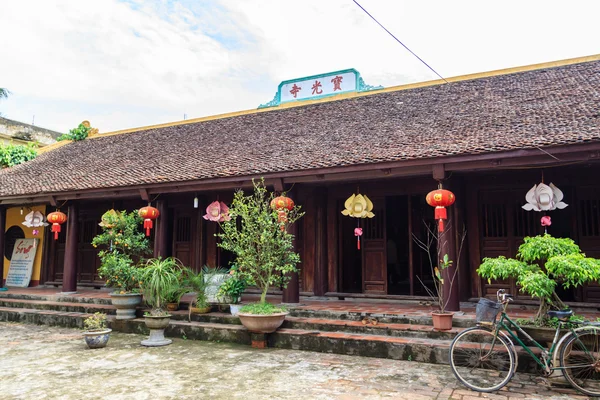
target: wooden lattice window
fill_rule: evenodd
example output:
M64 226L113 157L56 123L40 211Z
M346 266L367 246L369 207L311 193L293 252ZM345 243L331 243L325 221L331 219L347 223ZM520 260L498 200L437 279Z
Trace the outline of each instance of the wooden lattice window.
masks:
M600 236L600 200L596 199L583 199L579 201L579 206L581 230L582 236L589 237Z
M364 223L363 234L365 235L365 239L384 239L384 229L385 225L383 219L385 214L380 210L373 210L375 216L372 218L367 218L363 219Z
M484 237L507 237L507 206L503 204L482 204L482 233Z
M192 223L192 220L190 216L181 216L177 218L177 229L175 233L175 238L176 242L190 242L192 239L192 231L191 227Z
M514 210L514 237L521 237L534 236L539 234L539 218L540 214L532 211L527 211L522 208L522 203L516 203Z

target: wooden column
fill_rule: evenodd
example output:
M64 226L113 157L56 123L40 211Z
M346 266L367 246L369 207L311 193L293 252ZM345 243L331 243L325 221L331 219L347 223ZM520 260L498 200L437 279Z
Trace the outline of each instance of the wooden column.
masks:
M448 210L448 218L445 222L445 232L439 233L438 246L438 263L442 260L444 255L448 254L449 259L453 261L452 265L442 271L442 276L444 280L443 291L444 300L446 304L446 311L460 311L460 291L459 278L456 272L456 266L457 262L456 257L456 230L454 214L453 210Z
M3 287L4 283L4 258L5 240L5 236L6 226L5 228L6 220L6 207L0 207L0 287Z
M78 238L79 234L78 229L79 225L78 216L78 206L75 202L69 205L67 215L67 224L65 248L62 293L75 293L77 289L77 274Z
M160 214L157 220L157 224L156 228L154 246L154 258L162 257L164 260L168 255L168 227L169 223L167 202L166 199L161 199L157 201L157 208Z

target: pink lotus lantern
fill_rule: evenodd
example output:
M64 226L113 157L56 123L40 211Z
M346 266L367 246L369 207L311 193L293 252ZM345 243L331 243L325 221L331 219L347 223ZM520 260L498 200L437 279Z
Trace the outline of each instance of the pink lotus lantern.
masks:
M206 211L206 215L203 216L204 219L215 222L221 222L228 221L231 219L229 215L229 209L225 203L218 201L214 201L207 206Z

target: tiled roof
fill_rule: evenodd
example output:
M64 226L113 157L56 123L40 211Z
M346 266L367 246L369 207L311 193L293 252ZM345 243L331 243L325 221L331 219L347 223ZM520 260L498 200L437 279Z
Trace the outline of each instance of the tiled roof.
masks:
M271 173L456 155L477 154L519 149L600 141L600 60L583 63L406 90L394 91L355 98L181 125L94 138L72 143L42 154L32 161L0 172L0 196L62 192L98 188L107 188Z

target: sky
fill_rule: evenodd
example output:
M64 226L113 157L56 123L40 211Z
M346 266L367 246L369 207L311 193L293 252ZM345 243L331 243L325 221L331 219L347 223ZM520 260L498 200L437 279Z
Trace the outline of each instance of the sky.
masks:
M376 24L351 0L0 0L0 87L9 89L12 95L0 101L0 113L3 117L66 133L85 119L103 132L182 120L254 108L272 99L280 81L350 68L358 69L367 84L387 87L435 79L434 74ZM448 77L596 54L600 54L598 26L600 1L539 1L535 0L475 1L357 0L360 4L408 47L444 77Z

